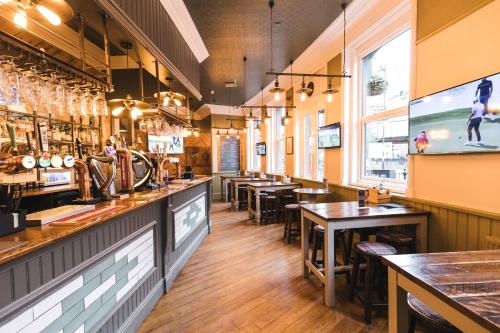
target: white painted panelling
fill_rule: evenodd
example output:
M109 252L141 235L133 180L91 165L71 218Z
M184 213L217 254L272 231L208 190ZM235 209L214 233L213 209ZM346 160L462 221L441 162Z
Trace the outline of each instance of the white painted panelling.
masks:
M20 332L25 333L31 333L40 332L62 315L62 307L61 302L39 317L34 321L30 324L21 330Z
M119 261L122 258L127 255L135 248L145 241L147 238L152 237L153 233L153 230L150 230L150 231L146 233L123 248L116 252L115 257L115 261Z
M151 237L147 238L145 241L130 252L129 251L128 258L128 262L129 262L134 258L136 257L141 253L148 247L153 245L153 238L151 234Z
M116 296L117 301L121 299L138 281L138 276L136 276L134 277L128 281L128 283L117 292Z
M116 277L114 274L104 282L88 295L84 298L85 309L89 306L116 283Z
M154 252L154 248L153 245L151 245L138 255L138 262L140 262L144 260L144 258L148 256Z
M154 267L154 260L152 260L148 262L144 268L140 271L138 275L138 279L141 279L148 271Z
M148 263L154 259L154 256L152 252L149 256L145 257L145 259L140 262L139 263L139 264L130 271L128 273L128 278L129 280L140 272L146 265Z
M174 218L175 242L176 246L180 244L199 224L203 221L206 216L206 208L205 204L206 198L204 194L194 201L189 203L185 207L178 211L174 213ZM186 222L189 220L193 220L194 215L192 215L197 213L190 210L193 204L200 209L200 213L196 215L195 223L190 225Z
M18 315L12 320L0 327L0 332L16 332L23 328L29 324L34 320L33 312L33 308L29 308L29 309L25 311Z
M74 333L83 333L85 332L84 325L83 323Z
M83 275L78 277L61 288L55 292L49 295L43 300L36 304L33 308L34 318L37 318L50 309L55 305L74 292L83 286Z

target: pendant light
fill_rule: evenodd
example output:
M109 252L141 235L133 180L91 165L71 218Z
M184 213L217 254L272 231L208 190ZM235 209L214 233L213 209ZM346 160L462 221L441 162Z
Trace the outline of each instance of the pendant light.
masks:
M270 36L271 46L270 71L272 72L274 71L273 64L273 12L274 2L275 1L271 0L269 1L270 13ZM274 84L274 85L275 86L268 91L274 95L274 100L278 102L281 98L281 94L286 90L282 88L281 88L279 84L278 76L276 76Z
M247 68L246 67L247 57L245 56L243 57L244 67L244 71L243 73L244 79L243 79L244 101L246 101L246 72ZM253 114L252 110L250 107L250 113L246 116L246 120L248 120L251 124L256 118ZM245 123L246 125L246 122Z
M263 86L261 89L261 113L263 114L262 117L264 118L264 122L267 126L269 124L271 116L268 114L266 105L264 105L263 98Z
M292 89L291 106L294 107L293 88L293 60L290 60L290 82ZM287 125L292 117L289 113L288 108L285 109L284 124Z
M312 92L312 89L306 87L305 81L305 77L303 77L302 83L300 89L295 92L300 93L300 98L302 102L304 102L309 94Z
M220 137L220 133L219 128L216 133L216 138L219 139Z
M230 136L229 131L230 130L226 130L226 137L228 140Z
M111 111L112 116L117 117L121 115L123 111L129 111L132 120L135 120L139 117L143 115L143 110L150 109L151 105L143 101L135 100L133 98L130 94L127 94L125 99L114 99L107 102ZM126 64L127 70L129 67L129 50L133 48L133 44L129 42L122 42L121 46L126 49ZM139 70L139 76L140 74L139 82L140 86L142 92L143 90L142 70Z
M343 55L342 53L343 61L343 70L342 74L347 75L346 67L345 62L346 39L346 9L347 5L344 1L341 6L341 7L343 11ZM332 85L331 81L329 78L327 89L321 93L327 95L327 102L332 104L333 100L333 94L339 92L338 90L333 88Z
M171 77L167 77L166 79L169 83L167 89L167 91L160 92L160 98L162 101L162 106L167 107L172 105L172 104L178 107L182 106L182 102L187 98L184 95L176 92L173 92L172 88L172 84L173 78ZM157 99L158 95L156 92L153 96Z
M326 94L327 96L327 102L329 103L333 102L333 94L338 92L338 90L334 89L332 86L331 81L330 83L329 81L327 90L323 91L322 94Z

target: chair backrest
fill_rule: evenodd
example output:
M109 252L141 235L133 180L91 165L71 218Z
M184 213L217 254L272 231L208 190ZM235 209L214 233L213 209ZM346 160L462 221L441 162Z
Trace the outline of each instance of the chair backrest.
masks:
M498 236L485 236L486 244L486 248L492 250L496 249L500 249L500 237Z

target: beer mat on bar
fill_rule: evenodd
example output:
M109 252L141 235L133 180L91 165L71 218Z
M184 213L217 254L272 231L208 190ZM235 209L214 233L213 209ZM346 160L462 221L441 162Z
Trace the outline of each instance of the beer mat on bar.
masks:
M25 241L0 241L0 253L2 253L16 248L27 244L27 242Z
M55 221L50 223L50 225L55 226L70 226L79 224L84 221L90 219L94 218L101 214L108 213L123 209L125 206L112 206L110 207L104 207L98 208L92 211L86 212L69 217Z

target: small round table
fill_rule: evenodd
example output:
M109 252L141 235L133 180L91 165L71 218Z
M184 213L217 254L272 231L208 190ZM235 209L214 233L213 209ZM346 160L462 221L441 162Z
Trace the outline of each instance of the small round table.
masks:
M300 203L301 200L301 195L315 196L326 195L331 194L332 192L328 190L320 188L300 188L292 190L294 191L292 192L297 193L298 198L297 198Z

